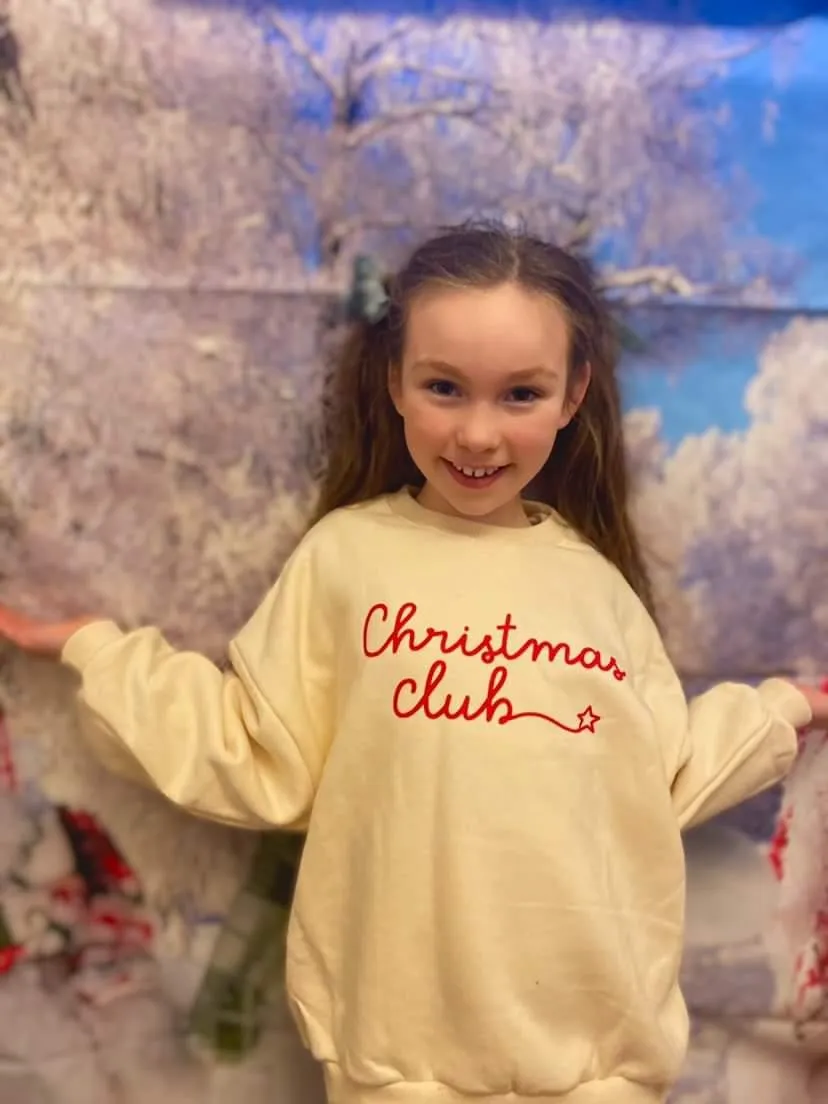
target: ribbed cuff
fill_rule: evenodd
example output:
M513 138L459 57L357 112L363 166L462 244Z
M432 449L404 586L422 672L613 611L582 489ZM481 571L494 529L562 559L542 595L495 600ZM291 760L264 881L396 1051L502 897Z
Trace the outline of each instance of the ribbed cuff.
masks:
M796 729L802 729L811 723L813 716L809 702L796 686L786 680L775 678L767 680L760 685L758 689L764 703L770 710L784 719Z
M124 635L121 629L113 621L94 621L83 626L73 634L64 646L61 656L61 663L81 673L85 667L102 648L121 639Z

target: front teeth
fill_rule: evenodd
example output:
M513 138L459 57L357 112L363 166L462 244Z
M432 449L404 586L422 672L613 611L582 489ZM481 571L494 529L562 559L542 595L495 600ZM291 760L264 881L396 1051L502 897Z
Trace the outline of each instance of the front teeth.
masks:
M468 468L470 467L461 467L457 465L453 465L455 469L468 477L477 478L481 478L495 474L499 469L498 467L478 469Z

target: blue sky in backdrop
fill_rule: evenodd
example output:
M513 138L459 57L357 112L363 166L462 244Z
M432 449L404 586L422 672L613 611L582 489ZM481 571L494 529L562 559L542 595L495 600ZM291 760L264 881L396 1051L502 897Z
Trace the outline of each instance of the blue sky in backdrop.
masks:
M755 375L761 351L773 334L787 325L791 317L789 313L770 311L709 311L702 307L685 309L678 307L656 311L658 324L653 335L638 314L631 319L634 328L652 351L627 362L622 378L625 404L629 408L656 407L661 413L664 440L673 447L686 436L705 432L713 424L727 433L747 428L748 421L744 407L745 389ZM664 328L670 329L670 335L664 336Z
M808 309L828 309L828 19L810 21L802 26L788 76L782 81L773 81L773 51L764 49L733 63L723 91L733 113L729 145L734 161L742 167L756 191L753 221L757 234L795 249L805 263L794 290L796 304ZM776 119L773 140L763 138L762 120L768 100L776 103Z
M794 250L802 264L790 293L791 305L802 312L828 311L828 19L814 19L801 25L796 49L785 81L774 80L774 54L769 48L750 55L733 64L722 90L732 114L727 145L734 162L744 171L754 192L750 219L756 235ZM627 366L625 390L628 406L655 406L661 409L665 436L672 445L690 433L704 432L713 421L727 432L747 426L743 402L745 388L756 371L757 358L769 336L789 323L789 311L752 311L724 320L716 311L706 317L704 310L686 311L687 324L673 327L695 338L684 337L681 370L670 368L670 357L658 361L659 371L647 356ZM762 134L769 100L774 102L775 125L772 140Z

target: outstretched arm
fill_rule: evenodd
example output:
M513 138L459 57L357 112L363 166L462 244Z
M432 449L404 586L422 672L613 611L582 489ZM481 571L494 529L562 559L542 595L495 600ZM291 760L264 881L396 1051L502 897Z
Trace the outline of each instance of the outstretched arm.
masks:
M688 702L679 679L667 655L656 628L648 619L644 651L647 658L636 679L641 696L649 709L662 742L665 766L669 779L676 816L682 829L697 825L759 793L778 782L788 771L797 753L797 730L812 722L828 724L828 697L815 690L802 688L782 679L769 679L757 687L723 682Z
M812 716L807 700L798 688L781 679L769 679L757 687L725 682L691 700L687 708L687 726L672 787L673 803L682 828L699 824L763 791L782 779L790 769L797 752L797 729L809 723Z
M333 674L331 631L321 613L320 584L313 571L312 556L300 547L265 600L230 647L231 670L223 672L202 655L174 650L154 627L123 633L113 622L84 620L59 624L37 623L7 610L0 610L0 634L41 655L58 655L80 675L79 706L81 729L101 761L115 772L158 789L172 801L198 815L243 826L304 828L310 812L331 738L330 709Z

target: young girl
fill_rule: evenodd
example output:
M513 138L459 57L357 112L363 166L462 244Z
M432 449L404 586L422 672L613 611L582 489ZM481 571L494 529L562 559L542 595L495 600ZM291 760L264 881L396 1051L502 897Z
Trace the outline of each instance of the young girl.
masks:
M319 517L230 651L232 669L225 674L199 655L174 651L152 627L124 634L109 620L44 625L3 610L0 633L28 649L58 655L81 676L80 707L86 735L106 763L197 814L236 825L308 830L287 947L289 999L303 1037L324 1068L332 1104L506 1104L654 1104L663 1100L682 1063L689 1028L678 981L685 902L681 830L777 782L795 757L797 725L828 720L828 697L775 679L757 688L723 684L688 705L650 614L650 588L630 520L611 324L583 264L541 240L488 225L445 232L417 250L349 340L337 375Z

